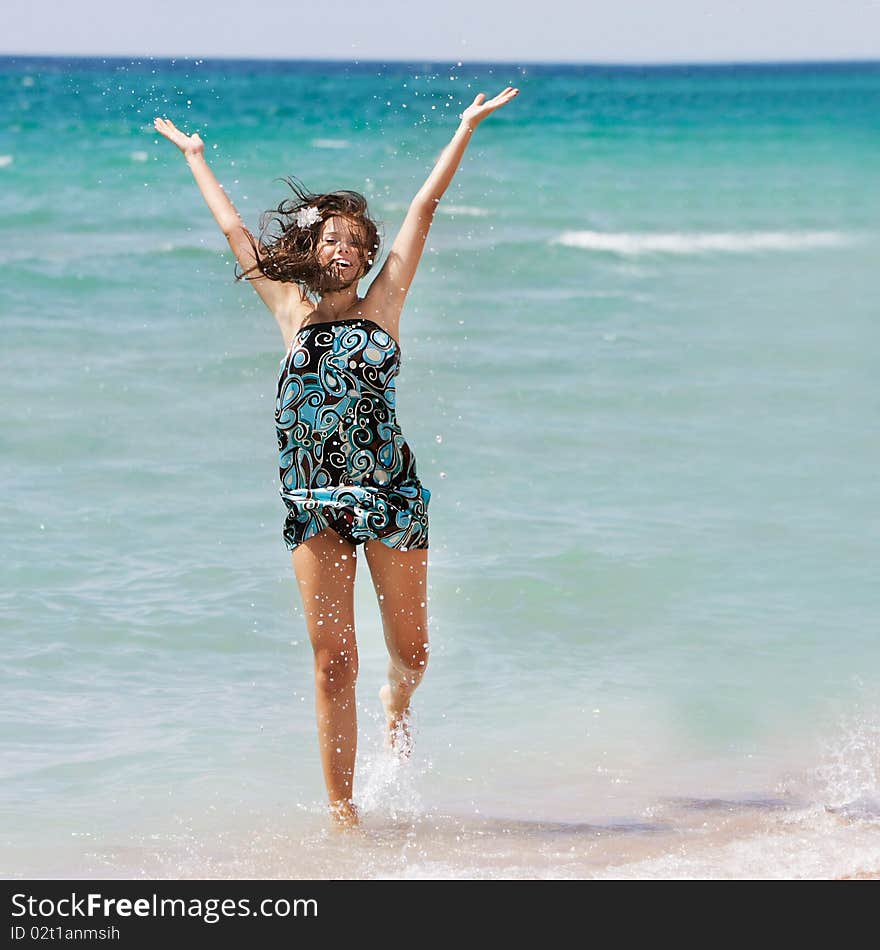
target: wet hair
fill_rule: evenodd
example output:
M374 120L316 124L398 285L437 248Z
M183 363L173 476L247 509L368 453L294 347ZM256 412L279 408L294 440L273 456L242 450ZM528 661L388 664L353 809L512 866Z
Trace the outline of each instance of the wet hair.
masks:
M280 180L289 185L295 196L284 200L275 208L261 214L259 247L250 232L245 231L254 250L255 264L240 274L236 265L235 280L265 277L274 280L298 283L304 291L317 295L355 283L370 271L379 254L380 242L378 227L368 213L367 200L358 192L343 190L321 194L309 192L293 175ZM325 221L334 216L345 219L359 243L364 270L342 286L332 271L319 263L317 254L321 230ZM297 212L311 206L320 213L320 220L301 226L296 223ZM256 277L247 277L254 272Z

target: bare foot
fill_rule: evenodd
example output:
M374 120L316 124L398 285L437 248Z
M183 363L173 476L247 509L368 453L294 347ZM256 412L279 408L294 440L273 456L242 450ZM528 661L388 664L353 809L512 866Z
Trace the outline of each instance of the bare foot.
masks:
M331 816L335 823L336 827L342 830L354 829L359 826L360 818L357 808L353 801L348 800L332 801L329 806Z
M390 684L385 684L380 688L379 695L385 712L387 729L385 747L402 758L409 758L412 751L412 739L409 726L409 708L399 714L394 708L392 702L392 693Z

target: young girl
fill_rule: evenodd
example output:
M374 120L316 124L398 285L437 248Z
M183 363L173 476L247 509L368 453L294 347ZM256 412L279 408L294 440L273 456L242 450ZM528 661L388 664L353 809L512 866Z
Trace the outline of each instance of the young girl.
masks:
M297 197L281 204L273 213L281 231L267 242L255 240L205 161L204 144L197 132L189 137L166 119L156 117L154 127L181 150L210 209L230 245L245 275L277 320L287 352L281 363L275 414L280 453L281 495L288 509L283 536L292 558L314 656L319 746L332 815L343 828L359 824L352 793L357 740L355 686L358 667L354 611L356 546L362 542L379 602L389 659L388 682L380 691L388 732L388 746L403 757L410 753L409 702L425 671L428 657L427 595L428 505L431 493L417 477L415 458L396 420L394 379L400 366L400 317L438 202L450 183L474 130L487 116L519 94L509 86L490 101L480 92L462 114L458 129L413 201L385 262L363 298L358 296L358 282L371 270L379 251L378 232L362 195L347 190L313 195L289 181Z

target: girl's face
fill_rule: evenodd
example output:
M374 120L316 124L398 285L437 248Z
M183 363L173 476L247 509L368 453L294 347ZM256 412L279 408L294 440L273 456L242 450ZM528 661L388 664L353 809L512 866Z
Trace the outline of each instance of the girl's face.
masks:
M348 220L338 216L332 216L323 223L320 235L317 252L319 264L337 278L342 286L346 286L358 279L361 275L365 258L360 234Z

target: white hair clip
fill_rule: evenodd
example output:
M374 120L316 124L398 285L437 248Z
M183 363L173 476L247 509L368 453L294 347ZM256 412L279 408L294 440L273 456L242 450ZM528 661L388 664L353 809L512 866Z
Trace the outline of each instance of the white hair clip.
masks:
M294 216L295 223L300 227L307 227L321 220L322 217L317 207L310 205L297 211Z

